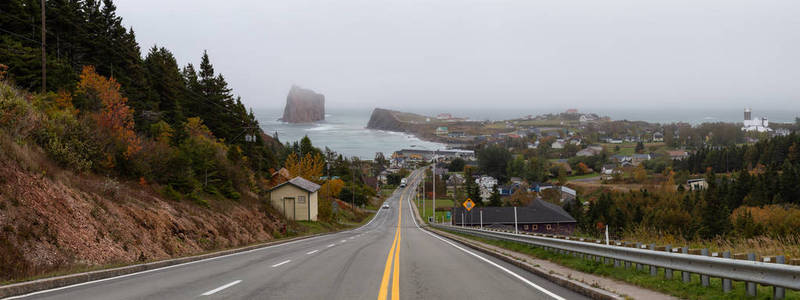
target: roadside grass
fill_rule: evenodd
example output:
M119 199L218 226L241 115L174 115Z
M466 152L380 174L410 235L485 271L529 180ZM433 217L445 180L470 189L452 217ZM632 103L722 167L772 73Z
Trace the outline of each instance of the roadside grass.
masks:
M599 177L600 175L600 174L596 172L592 172L587 174L571 176L567 177L567 178L568 181L572 180L590 178L595 177Z
M428 218L433 215L431 211L432 205L432 199L426 199L425 202L424 215L423 212L422 202L421 198L419 202L413 201L417 206L418 212L422 215L423 219L427 222ZM453 207L453 199L436 199L436 208L449 208ZM446 217L447 211L436 211L436 214L435 214L437 222L441 222L443 217L446 222L450 220Z
M521 243L500 240L496 240L445 230L450 233L513 251L523 253L539 259L544 259L575 270L619 280L642 287L685 299L772 299L773 287L758 285L758 297L746 297L745 282L733 281L733 291L723 294L721 278L711 278L709 287L702 286L700 282L700 276L696 274L691 274L691 283L686 284L682 282L681 272L675 270L672 279L665 279L663 269L659 268L658 276L651 276L648 269L645 265L642 271L638 271L635 264L631 264L631 268L627 269L623 267L614 267L613 263L609 264L583 259L569 255L559 254ZM800 292L786 289L786 299L800 299Z

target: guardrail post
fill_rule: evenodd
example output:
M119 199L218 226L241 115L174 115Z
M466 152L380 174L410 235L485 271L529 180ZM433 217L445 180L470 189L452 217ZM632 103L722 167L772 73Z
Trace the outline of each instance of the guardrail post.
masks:
M724 278L720 278L722 279L722 283L723 293L727 293L732 291L732 282L730 279ZM730 251L726 251L722 253L722 257L730 259L731 257L731 253Z
M624 262L625 268L626 269L630 269L631 265L631 262L630 261L626 261ZM631 246L631 243L629 242L625 242L625 247L627 247Z
M653 276L657 276L657 267L654 265L650 265L649 267L650 275ZM655 251L656 251L656 244L652 243L651 243L649 247L650 250Z
M664 268L665 272L665 278L668 279L668 280L673 278L673 270L670 268L666 268L666 267ZM665 247L665 251L669 253L673 252L670 250L672 249L671 245L666 245Z
M643 265L641 263L637 263L637 271L643 271ZM642 244L637 242L635 245L636 248L640 250L642 249Z
M690 283L691 281L691 273L685 271L681 271L683 283ZM687 246L683 246L680 251L684 254L688 254L688 248Z
M757 295L757 284L753 282L746 282L746 287L747 295L749 296L756 297ZM747 260L751 261L755 261L756 259L755 253L748 253L747 256Z
M701 282L702 286L707 287L711 284L710 283L709 276L701 274ZM702 250L701 248L701 255L704 256L709 256L709 251L707 248L703 248Z
M773 286L773 299L779 300L785 298L785 288L776 286ZM785 256L781 255L775 257L775 263L780 264L785 264Z
M518 234L518 230L517 217L517 208L518 207L514 206L514 220L515 234Z

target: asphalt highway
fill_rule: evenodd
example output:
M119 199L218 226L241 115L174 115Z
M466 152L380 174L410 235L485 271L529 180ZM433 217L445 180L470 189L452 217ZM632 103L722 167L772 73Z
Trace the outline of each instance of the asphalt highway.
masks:
M372 221L357 229L272 246L220 257L24 295L16 298L33 299L476 299L587 299L585 297L514 266L468 248L456 242L439 236L420 228L412 216L411 203L414 188L419 182L421 171L416 171L409 178L409 187L398 189L387 202L391 208L380 210Z

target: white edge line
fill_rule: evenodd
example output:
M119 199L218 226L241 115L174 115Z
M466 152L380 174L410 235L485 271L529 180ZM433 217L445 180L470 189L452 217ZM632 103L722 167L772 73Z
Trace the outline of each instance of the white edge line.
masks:
M228 257L245 254L270 249L276 247L284 246L297 243L310 241L325 237L330 237L330 235L322 235L314 237L305 238L298 240L281 243L276 245L272 245L235 253L212 257L194 261L148 270L127 274L111 277L85 282L59 287L45 290L37 291L26 294L13 296L1 299L4 300L19 299L52 292L59 291L82 286L97 283L118 279L155 272L198 263L211 261ZM334 235L346 232L359 230L364 228L374 221L380 212L379 210L370 222L358 228L331 234ZM327 247L334 247L333 243ZM174 258L179 259L180 257Z
M286 260L284 261L273 265L270 267L277 267L288 263L292 261L290 260Z
M237 284L241 282L243 280L237 280L209 291L202 294L204 296L208 296L218 292L232 286Z
M518 274L483 257L471 251L465 249L459 246L454 243L436 235L432 233L427 230L421 228L416 221L416 218L413 212L411 205L410 199L407 199L409 206L410 213L412 214L412 219L416 227L421 231L450 245L479 259L505 272L522 281L532 287L538 290L555 299L560 300L566 300L566 299L551 292L537 285Z
M33 292L26 294L8 297L2 299L6 300L26 298L32 296L63 290L86 285L124 278L168 269L198 263L210 261L227 257L249 253L292 244L302 242L309 241L328 236L328 234L316 237L306 238L299 240L286 242L275 245L267 246L240 252L233 253L209 258L189 262L167 266L159 268L111 277L85 282L65 286L56 288ZM350 231L358 231L368 226L377 218L381 211L378 211L368 223L358 228L333 234L343 233ZM333 243L327 247L334 247Z
M319 251L320 250L312 250L314 251L310 251L305 254L309 255L313 254L315 253Z
M329 248L335 246L335 244L331 244L326 247Z

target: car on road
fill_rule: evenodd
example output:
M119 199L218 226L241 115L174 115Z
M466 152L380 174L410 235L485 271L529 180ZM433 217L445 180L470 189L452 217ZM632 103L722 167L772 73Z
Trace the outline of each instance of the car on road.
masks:
M391 207L389 205L388 203L384 203L382 207L383 209L387 209Z

